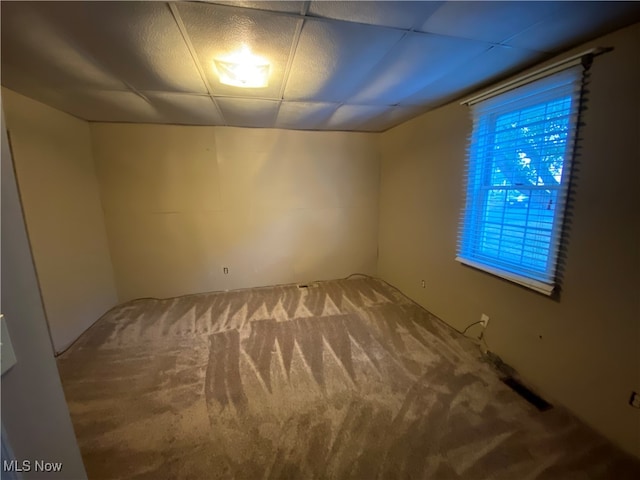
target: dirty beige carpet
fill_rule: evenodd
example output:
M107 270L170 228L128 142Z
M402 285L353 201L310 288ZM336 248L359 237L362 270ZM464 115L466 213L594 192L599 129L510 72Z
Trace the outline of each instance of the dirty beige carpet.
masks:
M367 277L317 283L310 288L283 286L189 296L164 300L146 299L129 302L110 311L58 360L72 418L90 479L319 479L323 478L346 479L609 479L640 478L639 464L557 407L542 414L503 384L472 343L383 282Z

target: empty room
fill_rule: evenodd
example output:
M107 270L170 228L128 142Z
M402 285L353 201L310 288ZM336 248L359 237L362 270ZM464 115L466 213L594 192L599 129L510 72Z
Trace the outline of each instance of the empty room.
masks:
M254 1L0 2L2 111L1 230L2 478L15 479L635 479L640 473L640 2L592 1Z

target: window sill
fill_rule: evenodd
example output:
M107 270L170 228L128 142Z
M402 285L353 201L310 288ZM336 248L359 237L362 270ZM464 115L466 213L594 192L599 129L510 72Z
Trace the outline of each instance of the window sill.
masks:
M545 283L522 276L493 267L488 266L479 262L460 257L456 257L456 261L468 266L475 268L507 280L548 296L551 296L555 287L554 285Z

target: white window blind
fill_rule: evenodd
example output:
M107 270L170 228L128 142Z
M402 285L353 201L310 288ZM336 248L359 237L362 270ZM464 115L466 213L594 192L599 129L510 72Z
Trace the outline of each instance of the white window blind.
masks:
M556 269L579 113L583 71L582 65L578 64L479 102L472 105L473 130L468 151L466 174L466 199L459 232L458 261L524 285L546 294L551 294L555 285Z

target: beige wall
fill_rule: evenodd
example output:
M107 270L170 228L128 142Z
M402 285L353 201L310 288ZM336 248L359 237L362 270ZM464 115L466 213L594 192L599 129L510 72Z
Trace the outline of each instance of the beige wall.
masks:
M29 237L47 318L55 350L59 352L67 347L108 309L116 304L116 295L91 147L88 123L3 88L3 101Z
M3 120L0 126L2 167L1 172L1 224L2 234L1 251L2 283L1 302L17 363L3 375L1 392L3 441L6 433L9 444L17 460L41 460L64 463L61 473L49 473L46 478L75 479L86 479L84 467L74 433L54 359L26 232L8 145L3 116ZM24 480L43 478L42 474L33 471L21 473Z
M311 132L223 127L193 127L111 124L91 124L91 131L120 301L146 296L163 297L199 292L342 277L355 272L375 274L377 240L379 165L374 134ZM223 274L223 267L229 267L229 275Z
M455 262L457 226L462 200L465 145L471 128L467 108L453 103L389 131L381 136L381 179L379 275L458 329L480 319L481 312L491 316L486 335L489 347L520 372L523 377L550 399L566 405L591 425L640 457L640 411L627 405L631 390L640 391L640 264L638 207L640 203L639 113L640 58L636 49L640 43L640 24L588 44L615 47L614 51L596 59L591 72L590 101L584 116L583 141L576 178L573 213L561 299L557 301ZM420 280L426 280L426 289L420 288Z

